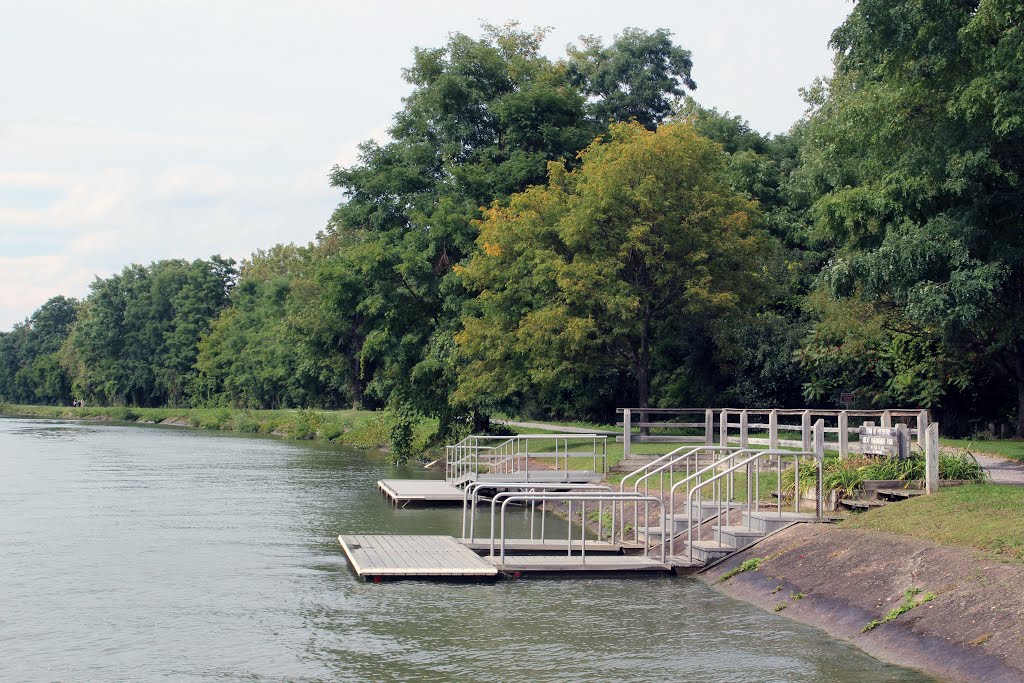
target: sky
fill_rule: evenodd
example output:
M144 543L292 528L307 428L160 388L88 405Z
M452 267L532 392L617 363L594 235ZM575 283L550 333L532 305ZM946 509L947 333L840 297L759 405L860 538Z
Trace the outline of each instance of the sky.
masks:
M551 27L544 52L556 59L581 35L601 35L606 43L628 26L670 29L677 44L692 51L699 103L742 116L759 132L783 133L805 113L798 90L832 71L828 35L853 8L848 0L677 0L654 6L602 0L520 0L516 3L460 0L361 2L314 0L70 0L0 0L0 262L0 330L8 330L55 294L84 298L95 277L106 277L128 265L170 258L202 259L213 254L240 259L277 243L308 243L322 227L342 196L327 183L332 166L354 164L359 141L381 139L410 87L400 77L415 47L440 47L453 31L479 36L481 22Z

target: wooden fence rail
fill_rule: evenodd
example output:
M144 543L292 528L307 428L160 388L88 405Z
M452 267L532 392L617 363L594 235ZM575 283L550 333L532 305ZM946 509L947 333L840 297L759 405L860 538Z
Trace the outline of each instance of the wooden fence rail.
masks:
M820 419L825 422L826 448L838 451L841 457L863 452L859 437L860 427L905 428L921 448L925 448L930 416L926 409L853 410L791 409L683 408L619 408L622 420L617 423L623 430L624 457L629 458L633 442L700 443L707 445L738 445L742 447L762 445L772 449L791 447L809 451L813 446L813 424ZM675 430L674 434L650 434L651 430ZM638 427L641 433L633 434Z

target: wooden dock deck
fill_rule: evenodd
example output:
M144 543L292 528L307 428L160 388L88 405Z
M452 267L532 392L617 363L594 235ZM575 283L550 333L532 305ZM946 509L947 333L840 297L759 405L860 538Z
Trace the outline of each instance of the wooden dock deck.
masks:
M373 582L398 579L483 581L494 580L501 574L515 576L532 573L550 575L593 573L603 574L624 573L666 573L672 571L672 566L644 556L600 553L585 556L520 554L500 556L481 556L453 537L430 535L342 535L337 538L356 575Z
M464 500L464 495L461 489L443 480L429 479L386 479L377 481L378 489L394 504L403 507L410 504L462 504Z
M340 535L338 540L352 567L359 576L369 581L380 581L390 579L480 580L492 580L497 577L498 568L482 559L474 552L450 537L430 535Z

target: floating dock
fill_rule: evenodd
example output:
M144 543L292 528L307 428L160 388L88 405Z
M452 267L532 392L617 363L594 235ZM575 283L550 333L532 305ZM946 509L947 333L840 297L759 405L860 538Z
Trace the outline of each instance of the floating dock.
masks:
M378 490L396 506L404 507L411 504L434 505L463 504L464 494L461 486L468 482L485 483L491 481L506 484L549 484L562 483L573 484L599 482L603 475L588 471L569 471L535 470L528 473L498 474L482 474L469 477L458 486L440 479L384 479L377 482Z
M475 553L449 536L421 535L342 535L337 538L352 567L358 575L368 581L378 582L384 580L409 579L459 580L494 580L499 572L494 565L483 560Z
M452 537L431 535L340 535L338 540L353 569L360 578L375 582L404 579L481 581L494 580L502 575L519 576L526 574L637 573L669 573L673 566L642 555L609 554L608 544L587 541L587 555L566 554L566 544L561 542L561 554L513 554L480 556L467 545ZM533 553L554 548L558 544L550 542L543 543L522 539L506 539L506 550L516 547L516 553ZM485 553L489 547L489 540L485 550L482 543L473 545Z
M410 504L462 504L464 500L464 493L461 489L443 480L427 479L387 479L376 482L380 492L388 498L394 505L404 507Z

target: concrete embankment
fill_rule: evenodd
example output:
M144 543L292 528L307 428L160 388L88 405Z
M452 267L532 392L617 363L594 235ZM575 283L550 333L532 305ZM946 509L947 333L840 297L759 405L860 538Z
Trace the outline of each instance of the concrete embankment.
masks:
M701 578L729 595L822 629L885 661L918 669L946 679L958 681L1024 682L1024 567L989 558L979 552L871 531L847 529L830 525L797 525L765 540L702 574ZM752 558L761 558L759 567L721 580L726 574ZM908 605L914 606L885 622L886 617Z

